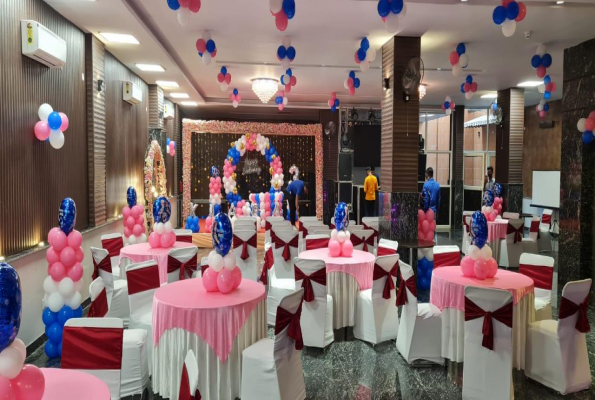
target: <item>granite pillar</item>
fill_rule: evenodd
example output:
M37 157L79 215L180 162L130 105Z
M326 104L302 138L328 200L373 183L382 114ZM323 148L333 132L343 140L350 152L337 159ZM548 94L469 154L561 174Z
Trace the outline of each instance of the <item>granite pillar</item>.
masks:
M455 107L454 113L451 116L452 122L451 126L452 146L452 165L453 167L451 185L452 194L451 213L451 231L462 229L463 203L463 156L464 138L465 106L460 105Z
M334 216L334 212L337 201L335 188L337 184L332 180L323 180L323 221L325 225L330 225L332 217Z

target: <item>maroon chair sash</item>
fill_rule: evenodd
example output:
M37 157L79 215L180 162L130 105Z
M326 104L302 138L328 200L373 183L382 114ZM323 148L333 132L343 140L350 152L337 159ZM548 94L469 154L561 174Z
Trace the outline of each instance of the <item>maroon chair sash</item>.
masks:
M99 278L99 269L111 274L112 273L112 269L110 257L108 256L109 257L105 257L98 265L94 257L92 257L93 264L94 266L94 270L92 275L92 279L95 280L98 276Z
M331 229L335 229L336 227L336 225L332 223L331 222L330 227Z
M371 230L374 231L372 238L374 238L379 237L379 233L377 229L373 228L362 222L363 227L367 230Z
M399 285L397 293L396 306L403 306L408 302L406 292L406 287L411 292L413 296L417 297L416 282L415 275L412 275L409 279L405 280L401 274L401 279Z
M512 328L513 308L512 301L506 304L500 308L492 312L487 312L482 309L472 301L465 296L465 322L479 318L484 317L482 329L483 338L482 342L482 346L490 350L493 350L493 324L492 319L495 319L509 327Z
M468 223L467 224L466 219L467 218L463 217L463 224L465 227L466 233L470 233L470 227Z
M262 271L261 276L261 281L264 285L268 285L268 280L267 271L271 269L272 268L274 264L274 260L272 247L265 252L265 257Z
M522 225L517 228L515 228L509 223L507 226L507 235L510 234L514 234L514 243L521 242L522 240L524 225Z
M168 274L179 270L179 280L184 280L186 274L190 277L192 277L192 274L197 271L198 266L197 257L196 255L192 256L188 261L184 263L168 254L167 266L167 270Z
M189 378L186 366L184 363L182 371L180 388L179 395L179 400L201 400L201 396L197 387L195 394L193 396L190 392L190 387Z
M265 221L265 231L270 231L272 227L272 225L269 221Z
M303 225L305 224L301 223L299 225L299 232L301 232L303 233L302 237L305 238L308 234L308 229Z
M299 238L297 234L293 239L292 238L289 242L285 242L277 236L275 235L273 239L274 244L276 249L283 247L283 251L282 255L285 261L289 261L291 257L289 247L292 247L297 248L298 246Z
M208 267L209 269L209 265L208 264L202 265L201 266L201 276L204 276L205 271L206 271Z
M453 252L449 253L442 253L434 254L434 268L442 267L447 266L459 266L460 264L461 257L459 252Z
M541 223L549 225L551 225L551 214L543 214L541 219Z
M552 284L553 278L554 268L533 265L519 264L519 272L524 275L530 277L534 282L534 286L541 289L552 290Z
M300 321L302 310L302 304L301 302L295 314L292 314L288 311L279 306L277 308L276 320L275 325L275 335L279 334L285 327L289 326L287 333L289 337L295 340L295 350L303 350L303 342Z
M540 221L534 220L536 221L532 221L530 227L530 232L533 233L537 232L537 236L538 240L540 237L540 233L539 229Z
M395 290L395 285L391 277L397 277L399 263L398 262L391 268L390 272L385 270L377 264L374 264L373 275L373 281L386 277L387 279L383 291L383 299L390 299L392 289Z
M176 235L176 241L179 242L192 243L192 235Z
M68 369L97 370L120 370L122 362L123 340L123 328L70 327L65 326L63 335L61 369Z
M379 246L377 250L377 256L393 255L398 253L397 252L397 251L393 249Z
M250 246L256 248L257 244L257 234L255 234L246 241L244 241L240 238L234 234L233 237L233 245L234 249L239 247L242 246L242 250L240 258L243 260L245 260L249 258L248 250L248 246Z
M330 239L328 238L319 238L315 239L306 239L306 250L312 250L316 249L327 248Z
M373 246L374 246L374 236L372 235L368 238L367 239L364 237L360 238L356 235L355 234L351 234L350 239L352 242L354 247L359 245L363 243L363 248L362 250L367 252L368 250L368 245Z
M304 301L309 302L313 301L315 299L314 292L312 285L312 281L313 281L324 286L328 285L327 284L326 268L322 268L315 272L307 276L301 269L294 265L295 279L297 281L302 280L302 284L301 287L304 288Z
M159 270L157 265L149 267L130 271L126 273L128 284L128 291L129 295L131 295L149 290L160 288Z
M115 257L120 255L120 251L124 246L123 240L122 237L117 237L115 238L102 240L102 247L106 250L108 251L110 257Z
M560 307L559 314L559 319L567 318L573 315L578 312L579 313L575 327L578 332L582 333L586 333L590 332L590 326L587 315L587 311L589 303L589 295L587 295L583 301L578 305L573 302L565 297L561 297Z
M97 297L91 304L87 316L89 318L102 318L107 314L109 310L107 298L106 289L104 288Z

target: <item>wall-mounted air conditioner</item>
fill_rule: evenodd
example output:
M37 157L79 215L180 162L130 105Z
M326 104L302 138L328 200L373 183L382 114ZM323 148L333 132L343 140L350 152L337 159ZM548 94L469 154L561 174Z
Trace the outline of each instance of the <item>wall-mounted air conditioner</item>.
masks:
M173 103L169 102L170 101L165 101L164 104L164 119L170 120L175 118L175 111Z
M67 55L67 48L66 41L61 38L36 21L30 20L21 20L22 42L22 54L31 58L51 68L60 68L65 67Z
M136 85L132 82L128 81L123 81L123 100L133 105L142 103L142 89Z

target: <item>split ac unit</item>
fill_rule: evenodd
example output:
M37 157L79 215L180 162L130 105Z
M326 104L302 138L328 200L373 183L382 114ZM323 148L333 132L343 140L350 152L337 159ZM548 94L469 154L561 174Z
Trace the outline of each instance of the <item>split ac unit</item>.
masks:
M133 105L142 103L142 89L134 84L133 82L127 81L123 81L123 100Z
M67 55L67 48L66 41L61 38L36 21L30 20L21 20L22 44L22 54L31 58L51 68L60 68L65 67Z
M173 103L168 102L164 102L164 119L170 120L174 118L175 116L175 110L173 104Z

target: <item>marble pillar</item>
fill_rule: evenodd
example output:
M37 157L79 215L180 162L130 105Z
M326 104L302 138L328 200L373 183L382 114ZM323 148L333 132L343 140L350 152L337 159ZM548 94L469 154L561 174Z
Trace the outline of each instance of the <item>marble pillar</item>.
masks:
M509 183L507 190L507 203L506 210L509 212L522 213L523 199L523 184Z
M452 194L451 213L451 231L462 229L463 203L464 192L463 187L464 183L463 178L464 130L465 114L465 106L459 104L451 116L452 122L451 126L452 144L452 165L453 167L451 185Z

